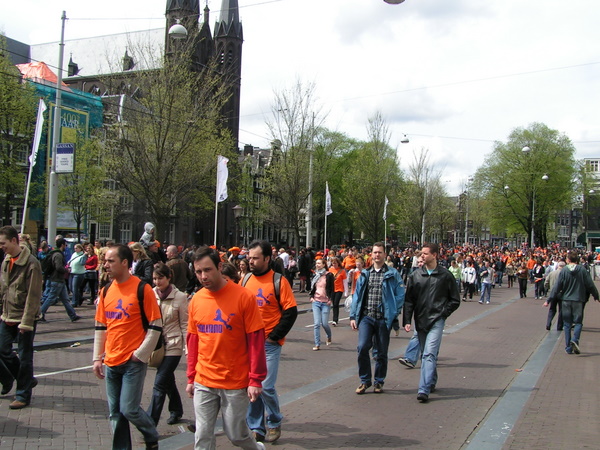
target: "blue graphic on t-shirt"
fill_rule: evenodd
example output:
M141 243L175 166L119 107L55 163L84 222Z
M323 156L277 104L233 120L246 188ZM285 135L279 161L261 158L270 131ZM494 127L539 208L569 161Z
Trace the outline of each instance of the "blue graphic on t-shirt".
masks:
M223 333L224 326L227 330L233 330L232 326L230 324L231 319L235 316L235 314L225 315L226 317L225 319L221 310L217 308L216 312L216 316L213 320L220 323L218 324L197 324L197 329L199 333L218 334Z
M256 295L257 302L259 307L263 306L265 303L270 306L270 302L269 300L273 295L273 293L269 293L266 297L264 296L262 288L258 288L258 292Z
M131 315L127 312L129 307L133 305L133 303L128 304L126 308L123 307L123 302L121 298L117 302L117 306L114 308L118 311L105 311L105 317L108 319L114 319L119 320L123 318L123 316L127 318Z

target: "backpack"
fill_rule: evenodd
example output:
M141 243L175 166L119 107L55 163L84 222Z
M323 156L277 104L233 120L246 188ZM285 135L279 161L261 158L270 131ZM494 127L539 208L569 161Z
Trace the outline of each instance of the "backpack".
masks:
M56 253L61 251L58 249L54 249L56 250L51 250L41 261L41 266L43 275L46 276L50 276L54 272L55 268L52 262L52 256Z
M140 311L142 324L144 331L148 332L147 331L149 327L149 323L145 313L144 306L144 288L147 283L140 279L137 290L137 296L139 304ZM110 286L112 285L112 279L103 289L103 293L102 298L104 299ZM156 346L155 350L160 349L163 345L163 337L161 332L161 335Z
M273 274L273 280L275 295L277 301L281 310L280 298L281 282L282 274L279 273L274 271ZM252 275L252 273L247 273L244 277L241 282L241 286L245 286Z

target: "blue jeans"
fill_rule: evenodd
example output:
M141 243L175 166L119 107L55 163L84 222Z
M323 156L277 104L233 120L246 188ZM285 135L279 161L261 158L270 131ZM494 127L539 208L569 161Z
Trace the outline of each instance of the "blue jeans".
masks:
M72 274L72 282L71 286L72 296L72 306L75 307L81 306L82 300L82 288L84 280L84 274Z
M383 385L387 374L388 356L388 350L390 338L390 331L387 327L385 319L375 319L365 315L360 321L358 328L358 366L361 383L371 387L373 377L375 383ZM374 378L372 375L371 360L369 354L370 349L374 344L377 349L375 360L375 365Z
M431 388L437 384L437 360L445 323L445 319L438 319L428 332L418 331L418 337L422 355L420 381L418 391L420 393L430 394Z
M330 313L331 306L324 302L314 301L312 305L314 328L314 340L315 346L320 346L321 341L320 336L320 327L322 326L325 331L328 338L331 339L331 329L328 323L329 311Z
M504 273L503 271L497 271L496 274L496 284L498 284L501 288L502 284L502 281Z
M159 436L154 423L152 419L140 406L147 366L145 363L130 360L125 363L114 367L105 366L105 376L110 420L113 431L113 449L132 449L129 423L133 423L143 435L145 443L157 442Z
M491 288L491 284L489 283L482 283L482 288L481 292L480 303L484 302L488 303L490 302Z
M31 400L33 376L33 359L34 351L33 344L36 326L34 323L33 331L20 332L18 326L8 326L4 321L0 321L0 383L4 386L9 386L15 379L17 383L16 396L16 400L29 404ZM18 345L18 356L12 349L12 344L16 338Z
M281 346L276 343L265 342L267 370L267 376L262 383L262 392L257 400L249 404L246 419L248 427L252 430L264 435L266 434L266 427L271 428L280 427L283 417L280 411L279 401L275 386L277 378L281 351Z
M404 357L411 362L416 365L418 361L420 354L420 347L419 343L418 334L415 330L410 340L405 353Z
M180 395L177 388L174 373L182 357L180 356L165 356L156 373L152 397L147 412L151 417L156 425L158 424L167 395L169 399L168 409L171 414L180 417L183 415L183 407Z
M45 314L53 302L58 299L62 302L69 317L72 320L78 316L70 302L67 292L66 284L62 281L57 282L55 281L48 281L46 289L44 293L45 300L43 302L41 309L42 316L45 316Z
M562 300L562 309L563 327L566 345L565 349L568 354L572 352L571 342L575 342L579 344L580 337L582 330L582 325L584 313L584 308L585 304L583 302ZM573 325L573 335L571 335L572 329Z

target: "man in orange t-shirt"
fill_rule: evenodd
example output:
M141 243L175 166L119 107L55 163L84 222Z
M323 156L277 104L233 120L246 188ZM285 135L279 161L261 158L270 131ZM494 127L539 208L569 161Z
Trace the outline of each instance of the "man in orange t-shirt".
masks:
M232 444L246 449L264 449L264 445L253 438L245 420L249 402L256 402L261 392L261 383L266 377L265 341L264 324L254 297L247 289L223 278L221 271L223 263L216 251L207 247L202 247L194 254L193 261L195 273L203 287L193 297L188 308L189 315L187 339L187 370L188 384L185 391L193 398L196 422L195 448L217 448L214 430L217 417L221 407L225 431Z
M133 255L129 247L124 245L118 245L109 248L106 254L104 267L112 281L108 289L101 291L95 317L96 325L93 354L93 372L100 379L106 379L107 396L111 423L113 431L113 448L132 448L129 421L143 434L146 448L158 448L158 435L154 421L140 406L148 359L155 348L162 333L162 322L161 313L153 291L150 285L144 286L143 310L148 323L148 330L144 329L137 291L141 280L129 273L133 259Z
M274 281L275 274L271 268L271 245L265 241L253 241L249 247L248 259L252 275L244 285L254 294L264 322L266 338L265 346L267 366L267 376L262 385L262 393L256 402L251 403L248 409L247 420L248 425L258 439L263 439L268 442L275 442L281 436L281 422L283 417L280 411L279 401L275 386L276 382L281 351L286 336L294 325L297 315L297 305L290 284L283 276L280 280L279 301L276 295Z

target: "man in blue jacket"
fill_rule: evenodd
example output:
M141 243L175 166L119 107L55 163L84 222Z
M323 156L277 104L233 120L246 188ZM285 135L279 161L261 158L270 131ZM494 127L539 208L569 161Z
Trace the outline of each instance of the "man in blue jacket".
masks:
M359 395L364 393L371 385L374 378L374 393L383 393L383 385L387 374L389 341L393 321L397 318L403 305L405 290L400 275L397 270L385 264L386 254L383 242L373 243L372 254L372 267L362 271L355 289L350 316L350 324L353 330L358 330L358 361L360 384L356 391ZM374 376L373 378L369 352L374 343L377 350Z
M411 274L408 279L406 293L406 300L403 313L403 324L406 332L411 332L411 321L414 315L415 323L422 355L421 372L417 399L423 403L428 401L430 393L435 390L437 379L437 359L446 319L460 306L460 298L457 285L454 277L447 269L437 264L439 249L438 244L425 244L422 249L421 256L423 266Z

